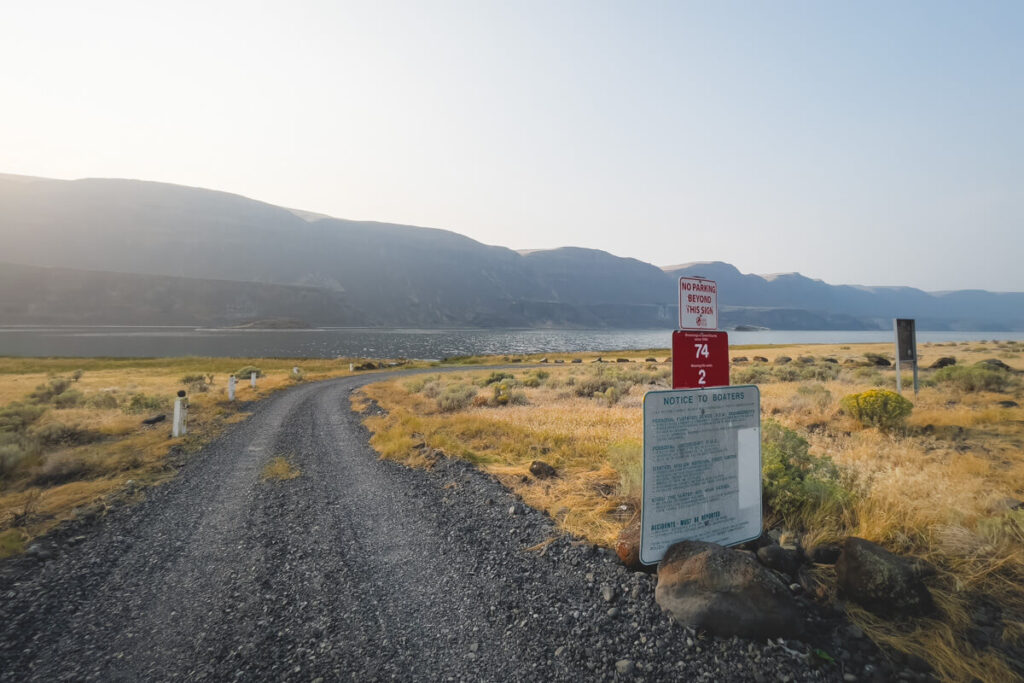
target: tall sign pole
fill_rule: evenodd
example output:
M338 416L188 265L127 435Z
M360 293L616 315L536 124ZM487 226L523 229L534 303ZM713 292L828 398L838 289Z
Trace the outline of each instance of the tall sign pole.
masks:
M901 368L903 363L911 363L913 368L914 392L916 396L919 391L917 345L916 347L916 327L914 319L898 319L894 320L894 327L896 351L896 373L897 391L902 394L902 383Z

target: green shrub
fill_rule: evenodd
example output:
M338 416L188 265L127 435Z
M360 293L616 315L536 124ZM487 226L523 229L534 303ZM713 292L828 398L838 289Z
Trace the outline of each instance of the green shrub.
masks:
M732 384L760 384L772 381L773 377L770 368L762 363L749 366L743 367L732 367L730 371Z
M20 462L25 458L27 454L21 446L13 443L0 445L0 479L7 477L15 470Z
M450 412L462 409L470 405L477 392L476 388L472 386L464 384L450 384L444 388L444 390L437 398L437 408L443 412Z
M124 408L125 413L134 414L167 410L170 406L170 400L164 397L152 396L139 393L132 395L129 399L127 404Z
M90 407L98 409L115 409L119 407L119 403L117 398L114 394L107 392L102 392L91 396L86 399L86 404Z
M874 426L884 430L892 430L903 426L906 418L911 413L913 405L910 401L899 394L885 389L872 389L861 393L848 395L841 400L842 409L866 426Z
M490 404L495 406L514 405L526 405L527 403L525 392L513 390L512 385L506 382L502 382L493 385L493 395Z
M64 409L79 406L85 402L85 398L81 391L70 389L54 397L53 403L57 409Z
M46 410L44 406L26 404L16 402L0 408L0 432L21 432L41 417Z
M780 381L787 382L797 381L800 377L800 369L789 365L783 365L774 368L773 371L774 376Z
M1013 389L1017 384L1016 378L1007 371L995 369L982 365L967 366L953 365L936 370L928 382L930 385L947 384L967 392L984 391L1003 392Z
M234 373L237 379L250 379L253 374L258 378L262 377L263 375L262 371L257 367L249 365L251 366L245 366Z
M432 379L424 384L422 390L423 395L428 398L437 398L441 394L443 385L439 379Z
M614 405L623 396L623 391L616 386L612 386L605 390L604 397L609 405Z
M414 393L418 393L422 392L427 383L433 381L437 381L440 379L440 375L421 375L408 380L404 385L409 392Z
M812 520L838 516L849 507L853 496L843 484L841 471L829 457L810 454L808 442L793 431L772 420L766 420L762 429L762 472L766 504L791 528L807 528Z
M49 403L56 397L68 390L71 385L71 380L66 378L51 378L47 384L38 385L28 396L28 401L39 403Z
M40 486L54 486L73 481L89 478L92 474L93 468L90 462L80 455L72 453L60 453L46 458L42 465L34 472L29 485Z
M855 379L863 382L872 384L876 386L881 386L885 384L885 379L879 371L872 367L859 367L853 370L852 375Z
M180 379L180 383L186 386L191 385L197 383L205 383L206 379L206 376L202 374L195 375L188 375L184 376Z
M831 393L820 383L801 384L790 402L791 407L795 409L806 408L811 408L820 410L824 410L831 406L833 398Z
M798 369L799 379L805 381L816 381L821 382L836 380L841 372L838 364L828 363L814 363L816 364L806 365Z
M493 384L510 380L514 380L514 375L507 372L495 371L481 381L481 386L485 387Z
M68 425L58 422L51 422L33 428L29 433L29 437L38 443L41 447L70 446L79 445L93 442L99 439L99 435L76 425Z

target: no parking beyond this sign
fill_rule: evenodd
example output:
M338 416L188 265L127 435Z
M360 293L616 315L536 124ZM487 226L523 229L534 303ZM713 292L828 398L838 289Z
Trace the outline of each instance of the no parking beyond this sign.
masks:
M657 564L671 545L681 540L702 540L728 545L744 542L760 536L762 523L761 494L760 409L759 389L752 385L742 386L648 392L644 398L643 475L643 493L640 560L645 564Z
M718 326L718 314L717 285L715 281L699 278L679 277L679 328L685 330L716 330Z

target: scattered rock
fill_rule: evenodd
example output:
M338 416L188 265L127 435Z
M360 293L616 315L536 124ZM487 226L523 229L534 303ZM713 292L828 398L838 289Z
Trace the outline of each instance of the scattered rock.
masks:
M747 357L743 356L737 356L732 359L732 362L738 364L745 363L749 362Z
M798 363L803 364L814 364L814 358L809 356L800 356L797 360Z
M753 361L756 362L760 362L767 363L768 361L769 360L765 357L761 356L753 356Z
M828 357L830 358L825 358L822 360L826 363L834 364L838 365L839 363L837 359Z
M1010 366L998 359L992 358L979 361L974 366L981 366L995 370L1010 371L1012 370Z
M547 357L543 357L545 358L542 358L537 362L542 363L549 363L549 361Z
M616 670L619 675L626 676L632 675L635 669L635 665L633 661L628 659L617 660L615 665Z
M657 603L683 624L723 637L738 636L756 639L798 635L802 621L800 612L787 587L748 553L729 549L716 544L699 541L683 541L670 547L658 567L658 581L655 595Z
M945 357L941 357L939 358L929 366L932 369L940 369L944 367L955 365L957 361L956 361L955 357L947 356Z
M779 365L791 363L792 358L784 355L777 357L774 362Z
M873 612L883 615L919 615L931 612L934 604L930 593L908 561L867 540L851 537L844 542L842 551L836 563L837 585L842 594Z
M630 363L631 361L630 359L626 358L617 358L615 362L618 363Z
M802 561L799 551L793 550L785 549L778 545L772 544L758 548L756 553L758 560L765 566L769 568L791 576L796 576L797 571L802 563Z
M842 550L841 546L834 544L823 544L813 546L805 552L811 562L818 564L824 564L831 565L835 564Z
M576 364L582 363L582 359L578 358L573 358L571 361L571 363Z
M646 364L647 363L657 363L657 359L652 357L649 357L645 359Z
M1002 400L997 402L997 405L1004 408L1012 408L1019 407L1019 404L1017 402L1010 400Z
M604 601L609 603L613 601L615 598L616 593L614 587L607 585L601 586L601 595Z
M555 468L546 462L538 460L534 460L529 467L529 472L539 479L548 479L557 475Z
M151 425L156 424L162 422L166 420L166 414L160 414L155 416L142 420L141 424L147 425Z

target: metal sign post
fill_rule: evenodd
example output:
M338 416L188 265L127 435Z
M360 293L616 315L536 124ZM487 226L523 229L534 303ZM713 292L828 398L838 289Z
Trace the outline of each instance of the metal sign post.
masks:
M896 373L897 391L902 394L902 384L901 367L903 363L912 363L913 369L914 395L919 393L918 368L918 361L916 343L916 327L914 319L894 319L894 325L896 352Z
M644 398L643 473L640 560L645 564L658 563L672 544L682 540L703 540L726 545L742 543L758 537L762 531L760 409L760 395L756 385L648 392Z

